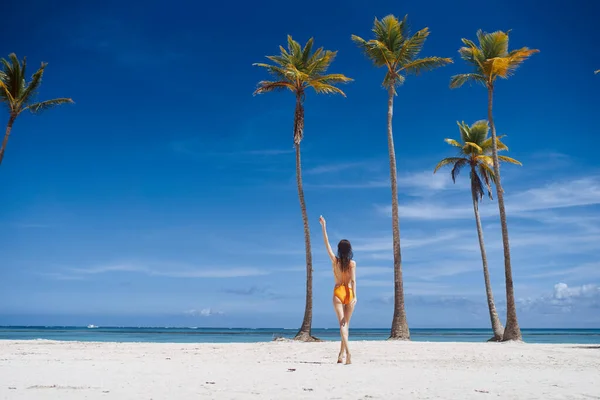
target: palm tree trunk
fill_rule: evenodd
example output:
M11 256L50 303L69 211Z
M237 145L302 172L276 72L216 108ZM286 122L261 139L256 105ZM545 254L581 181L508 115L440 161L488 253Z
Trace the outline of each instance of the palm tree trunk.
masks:
M488 119L490 124L492 137L493 164L496 181L496 188L499 210L503 244L505 268L506 301L507 303L507 319L503 337L503 341L507 341L514 340L518 341L522 340L521 331L518 322L517 317L513 283L508 232L503 193L503 189L501 185L501 180L496 137L496 131L492 113L493 95L493 85L488 85Z
M304 228L306 259L306 298L304 318L300 329L294 340L305 341L315 341L319 340L311 335L312 315L312 260L309 225L305 202L302 180L300 142L303 136L304 112L301 96L298 95L295 113L294 130L294 136L296 155L296 174L298 194L300 203Z
M389 339L396 340L410 340L410 334L406 317L404 299L402 269L398 207L397 178L396 161L392 129L393 107L393 101L395 93L393 84L388 91L388 116L387 121L389 158L390 160L390 174L392 197L392 219L393 241L394 269L394 311L392 323L391 332Z
M476 172L473 166L471 168L471 187L473 204L479 243L481 254L483 269L485 287L491 323L494 336L490 341L501 341L503 337L504 327L503 327L496 310L491 284L489 274L487 258L484 242L483 233L478 206L478 201L477 192L475 188L475 180Z
M16 118L16 115L12 114L11 114L6 128L5 135L0 148L0 165L1 165L4 155L7 144L12 128L14 122Z

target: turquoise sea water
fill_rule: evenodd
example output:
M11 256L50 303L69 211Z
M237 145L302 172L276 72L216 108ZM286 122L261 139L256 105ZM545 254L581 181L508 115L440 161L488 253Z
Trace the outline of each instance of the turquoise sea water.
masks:
M125 342L195 343L261 342L270 341L277 337L292 338L297 333L297 329L247 329L225 328L194 328L106 327L91 328L85 327L45 327L13 326L11 327L0 327L0 340L33 340L38 339L72 341ZM600 329L522 329L524 341L532 343L600 344ZM487 329L411 329L411 337L412 341L452 342L484 342L492 336L491 331ZM389 329L350 329L351 340L386 340L389 335ZM339 329L313 329L313 335L325 340L339 340Z

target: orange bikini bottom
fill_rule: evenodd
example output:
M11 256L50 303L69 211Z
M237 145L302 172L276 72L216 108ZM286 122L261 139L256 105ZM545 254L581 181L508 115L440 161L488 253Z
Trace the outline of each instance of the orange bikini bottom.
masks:
M338 298L342 304L346 305L351 303L354 298L354 292L352 288L345 284L340 285L334 288L334 296Z

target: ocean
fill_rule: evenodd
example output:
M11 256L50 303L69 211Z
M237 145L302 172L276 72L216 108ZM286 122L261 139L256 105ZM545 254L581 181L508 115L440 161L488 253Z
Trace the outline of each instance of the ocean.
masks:
M279 337L293 338L298 329L255 329L233 328L194 328L142 327L65 327L55 326L49 327L31 326L0 327L0 340L34 340L39 339L69 341L118 342L194 343L267 342ZM522 329L523 341L530 343L600 344L600 329ZM411 340L422 342L484 342L492 336L490 329L411 329ZM389 329L350 329L350 340L386 340L389 335ZM339 330L334 328L328 329L316 329L312 330L313 335L323 340L339 341Z

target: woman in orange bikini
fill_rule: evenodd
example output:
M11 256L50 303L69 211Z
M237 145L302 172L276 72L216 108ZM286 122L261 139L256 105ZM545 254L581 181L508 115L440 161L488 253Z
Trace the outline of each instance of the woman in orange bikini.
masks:
M326 248L332 263L335 286L333 292L333 303L340 327L341 345L337 363L342 363L345 354L346 360L346 364L351 364L351 355L348 346L349 325L354 308L357 301L356 290L356 263L352 260L353 254L351 245L348 240L341 240L338 244L337 257L333 252L327 235L325 219L321 215L320 220L322 228Z

